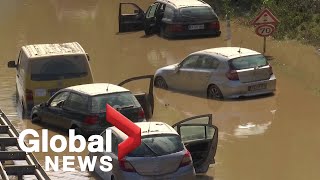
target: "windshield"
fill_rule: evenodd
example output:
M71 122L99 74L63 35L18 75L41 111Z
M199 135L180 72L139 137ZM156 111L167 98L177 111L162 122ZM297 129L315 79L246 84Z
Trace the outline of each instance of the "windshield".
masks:
M253 55L251 56L246 56L230 60L229 62L230 66L231 69L236 70L246 69L251 68L260 67L268 65L267 59L262 55Z
M150 136L142 137L142 144L127 156L134 157L150 157L166 155L178 152L183 150L184 146L179 135L159 135L155 136Z
M43 58L39 59L35 59L30 61L31 65L31 80L36 81L58 80L86 76L88 73L87 60L84 56L74 55L70 55L68 56L56 56Z
M181 8L180 10L180 14L182 18L202 19L208 20L215 19L217 18L215 13L212 8L208 7L187 7L185 8Z
M131 92L122 92L118 93L106 94L95 96L92 98L91 111L91 112L96 113L106 112L106 105L107 103L111 106L116 109L130 108L135 107L139 107L140 105L136 98L135 97Z

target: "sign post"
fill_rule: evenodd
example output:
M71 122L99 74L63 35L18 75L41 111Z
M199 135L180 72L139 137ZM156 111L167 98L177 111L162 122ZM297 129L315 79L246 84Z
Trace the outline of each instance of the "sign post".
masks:
M275 27L279 22L279 20L273 15L269 9L265 8L256 16L256 17L251 23L255 28L255 30L256 34L262 37L264 37L263 48L263 54L265 54L266 50L266 37L270 36L275 30L276 29Z

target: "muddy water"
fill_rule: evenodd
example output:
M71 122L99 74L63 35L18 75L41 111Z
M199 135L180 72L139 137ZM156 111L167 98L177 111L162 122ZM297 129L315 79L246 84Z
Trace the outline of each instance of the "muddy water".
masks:
M245 180L268 180L273 179L290 180L301 179L316 180L320 178L318 168L320 164L318 153L320 149L318 125L320 125L320 84L320 57L314 48L291 41L278 42L267 38L267 55L274 57L271 62L278 81L277 91L274 96L270 96L221 102L174 92L155 90L155 121L164 121L171 124L190 116L209 113L213 114L214 122L220 129L219 145L216 157L216 164L210 168L207 174L197 177L201 179L230 180L238 179ZM191 52L207 48L223 46L227 45L224 33L218 38L210 38L168 41L155 36L145 37L143 32L117 34L117 27L118 1L88 0L69 1L59 0L28 0L22 1L16 0L0 1L0 104L0 108L5 112L20 131L27 128L35 128L39 133L43 125L34 125L28 120L19 118L19 110L15 103L15 72L5 66L8 60L16 59L20 47L25 44L79 41L91 57L91 64L96 82L118 83L124 79L137 75L152 74L159 67L178 62ZM252 29L243 27L236 22L232 22L232 45L244 47L262 51L262 39L254 34ZM90 174L79 172L60 172L48 172L53 179L95 179ZM44 164L44 156L68 155L67 151L61 154L50 152L48 153L35 153L40 162ZM151 1L135 1L145 9ZM50 135L65 133L51 128ZM140 86L135 85L132 89L137 90L143 90ZM222 21L222 33L225 32L225 25ZM83 152L78 156L84 156L88 152Z

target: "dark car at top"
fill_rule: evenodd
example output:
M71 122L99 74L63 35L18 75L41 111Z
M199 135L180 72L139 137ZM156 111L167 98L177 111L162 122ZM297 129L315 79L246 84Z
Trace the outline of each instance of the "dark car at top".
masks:
M35 106L32 110L31 115L32 122L43 122L62 129L75 129L76 133L87 137L94 134L99 134L108 127L113 126L106 121L106 104L108 104L118 111L123 115L133 122L143 122L148 120L152 117L153 111L153 99L152 88L149 88L149 93L144 93L134 94L129 90L121 86L107 83L92 83L90 84L85 84L68 87L60 90L51 97L48 101ZM152 77L150 81L153 81Z
M127 32L131 31L144 30L146 35L149 35L155 33L160 33L161 36L168 38L185 37L202 35L209 36L207 35L219 36L221 35L219 18L211 6L202 0L156 0L145 12L137 5L133 3L120 3L119 10L119 32ZM128 8L134 9L133 12L127 12Z

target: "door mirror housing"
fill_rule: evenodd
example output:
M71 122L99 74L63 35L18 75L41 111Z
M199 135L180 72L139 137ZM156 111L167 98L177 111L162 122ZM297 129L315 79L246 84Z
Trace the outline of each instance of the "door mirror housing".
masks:
M181 65L179 64L175 66L174 71L175 73L179 72L179 71L181 67Z
M134 14L139 14L140 12L140 10L136 9L134 10Z
M9 68L16 68L17 66L15 62L16 61L9 61L7 65Z
M48 103L46 102L44 102L40 104L40 107L47 107L48 105Z

